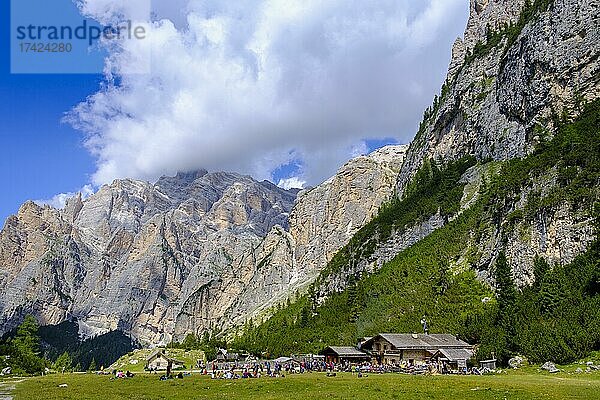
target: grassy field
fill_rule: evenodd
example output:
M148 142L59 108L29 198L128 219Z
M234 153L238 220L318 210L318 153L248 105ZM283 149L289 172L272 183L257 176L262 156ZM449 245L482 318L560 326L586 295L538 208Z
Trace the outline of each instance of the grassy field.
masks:
M344 374L329 378L322 374L291 375L284 378L263 378L255 380L213 381L207 377L196 375L181 380L159 381L157 375L141 375L125 380L110 380L109 376L85 375L53 375L41 378L31 378L16 384L16 389L12 394L15 400L87 399L91 400L122 399L144 400L149 399L174 399L178 400L207 399L380 399L523 399L598 399L600 391L600 373L584 374L563 373L552 375L533 370L513 372L490 376L418 376L396 375L370 375L365 378ZM67 388L60 388L59 384L68 384Z

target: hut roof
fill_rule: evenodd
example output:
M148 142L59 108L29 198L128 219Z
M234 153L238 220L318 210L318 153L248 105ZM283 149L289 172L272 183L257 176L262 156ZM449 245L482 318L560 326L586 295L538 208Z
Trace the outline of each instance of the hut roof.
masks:
M150 355L147 359L147 363L151 362L155 359L159 357L162 357L169 361L173 362L175 364L184 364L184 362L183 361L172 358L166 355L164 350L161 349L156 351Z
M382 338L390 343L395 347L399 349L414 349L435 350L445 348L465 348L469 349L472 347L467 343L458 339L454 336L449 334L401 334L384 333L375 336L363 344L363 348L367 344L371 344L375 339Z
M325 352L329 349L334 353L341 357L348 358L364 358L369 356L366 353L357 349L353 347L347 346L330 346L323 351Z
M440 355L450 361L469 360L473 356L473 352L469 350L465 349L439 349L434 356Z

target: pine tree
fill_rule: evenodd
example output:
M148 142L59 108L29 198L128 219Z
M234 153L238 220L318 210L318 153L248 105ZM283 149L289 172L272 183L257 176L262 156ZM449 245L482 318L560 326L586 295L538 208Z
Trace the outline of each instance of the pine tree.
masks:
M72 363L73 361L71 357L68 352L65 351L58 357L54 364L54 368L57 372L62 373L68 372L72 371Z
M348 295L347 302L348 308L350 312L349 315L349 322L355 322L358 318L360 310L359 307L359 303L358 296L356 279L354 275L350 275L347 285L347 291Z
M301 310L299 321L300 326L304 328L308 325L310 320L311 314L310 306L309 305L305 305Z
M509 310L514 304L517 292L514 283L512 275L512 271L508 263L504 252L501 252L496 260L495 269L496 291L499 306L501 312Z
M516 307L517 292L512 275L512 271L508 263L504 252L501 252L497 258L495 268L496 290L498 304L497 325L501 328L496 339L496 353L500 359L506 362L511 355L514 347L513 342L517 332L516 323L517 316L515 315Z
M40 341L38 333L39 325L33 316L28 315L17 329L16 335L10 344L12 350L11 365L15 371L28 374L35 374L42 373L45 368L45 360L39 356L40 352Z
M196 349L199 347L199 343L197 338L196 335L192 334L188 334L182 343L182 347L186 350L191 350Z
M534 278L535 280L534 285L537 287L541 287L542 281L546 275L550 270L550 266L544 258L537 256L534 261Z
M21 325L17 328L17 332L12 344L16 346L24 353L32 353L38 356L39 352L40 340L38 335L39 325L33 316L27 315Z

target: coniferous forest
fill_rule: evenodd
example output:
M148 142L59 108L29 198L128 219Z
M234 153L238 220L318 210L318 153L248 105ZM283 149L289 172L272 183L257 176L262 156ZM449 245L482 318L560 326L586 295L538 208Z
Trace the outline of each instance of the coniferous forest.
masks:
M133 350L137 346L131 339L118 330L83 340L79 337L77 321L67 321L57 325L40 326L33 316L27 316L22 324L14 331L10 332L0 339L0 369L10 367L14 374L40 374L47 368L60 372L96 370L109 366L124 354Z

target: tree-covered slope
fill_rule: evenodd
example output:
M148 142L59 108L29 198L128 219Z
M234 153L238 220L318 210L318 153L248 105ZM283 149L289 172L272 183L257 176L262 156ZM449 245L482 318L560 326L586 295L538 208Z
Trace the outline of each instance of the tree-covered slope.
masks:
M248 324L234 346L256 353L267 352L270 356L317 351L330 344L354 344L358 338L384 331L415 332L421 329L419 321L426 314L432 332L455 333L475 344L481 344L477 357L488 357L492 352L503 358L518 352L538 361L549 359L560 361L572 360L600 347L600 268L598 264L598 242L594 242L587 252L568 265L548 265L542 259L536 260L535 282L532 286L519 289L515 286L503 252L496 255L491 265L481 265L480 250L488 229L497 232L502 246L507 247L506 238L518 223L533 220L541 214L550 214L565 204L577 211L597 216L600 172L600 100L589 104L575 121L555 121L560 127L553 138L542 143L534 153L524 158L505 162L500 172L482 186L477 202L442 228L399 254L380 270L369 276L351 278L345 291L333 294L319 305L311 291L276 311L271 318L256 326ZM390 206L398 211L429 204L462 186L456 174L467 164L462 160L439 168L426 166L417 174L404 199ZM407 214L390 212L385 206L380 215L358 233L349 246L354 249L367 248L391 226L403 224ZM520 203L521 194L540 178L549 175L556 176L552 188L543 192L529 191L524 205ZM340 253L321 278L347 266L352 254L347 247ZM486 268L495 281L495 289L477 279L475 274ZM429 185L441 176L444 184ZM412 197L416 190L419 194L417 199ZM447 186L453 180L453 189Z
M79 339L78 326L77 321L66 321L57 325L49 325L40 327L39 332L44 357L53 362L55 362L64 352L68 353L72 360L72 367L81 370L88 370L92 365L98 368L103 367L107 367L116 361L120 357L136 348L137 344L132 341L132 339L120 331L113 331L84 340Z
M82 371L109 366L122 356L138 346L131 338L119 331L113 331L83 340L79 336L77 321L66 321L57 325L38 326L37 322L34 317L28 316L23 324L18 328L0 337L0 361L9 356L8 363L16 372L29 374L40 373L47 367L53 367L59 370L72 371L70 370ZM26 340L22 339L24 333L27 333ZM1 362L0 367L4 367Z

